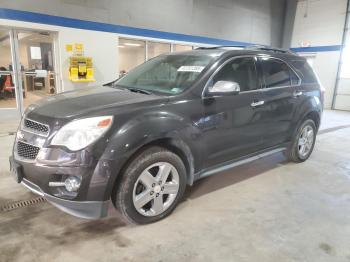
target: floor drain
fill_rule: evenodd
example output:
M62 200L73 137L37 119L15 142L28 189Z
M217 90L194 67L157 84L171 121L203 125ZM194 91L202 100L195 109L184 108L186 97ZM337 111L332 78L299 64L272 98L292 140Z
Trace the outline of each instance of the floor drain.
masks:
M44 202L46 201L45 198L41 197L37 197L37 198L26 200L17 201L9 203L8 203L0 207L0 212L7 212L12 210L29 206Z

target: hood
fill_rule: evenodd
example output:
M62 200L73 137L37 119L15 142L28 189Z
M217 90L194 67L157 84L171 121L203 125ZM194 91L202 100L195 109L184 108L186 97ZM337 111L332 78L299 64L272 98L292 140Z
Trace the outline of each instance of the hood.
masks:
M39 115L57 118L73 118L93 112L97 112L124 105L155 100L159 99L161 97L154 95L150 95L132 92L128 90L119 89L101 86L103 87L88 87L74 91L70 91L46 98L30 106L27 110Z

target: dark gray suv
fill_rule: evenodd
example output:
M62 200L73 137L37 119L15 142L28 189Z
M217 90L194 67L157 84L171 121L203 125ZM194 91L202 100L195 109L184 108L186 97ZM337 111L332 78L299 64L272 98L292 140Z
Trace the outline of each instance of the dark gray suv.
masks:
M258 46L242 48L204 48L186 52L162 55L148 61L121 78L103 87L87 88L57 95L30 106L24 114L18 130L10 160L12 172L17 181L64 211L80 217L99 218L106 215L109 199L128 220L137 223L148 223L156 221L170 214L180 200L187 186L199 179L276 152L284 151L288 159L295 162L305 161L312 152L322 113L323 93L315 75L305 59L289 51Z

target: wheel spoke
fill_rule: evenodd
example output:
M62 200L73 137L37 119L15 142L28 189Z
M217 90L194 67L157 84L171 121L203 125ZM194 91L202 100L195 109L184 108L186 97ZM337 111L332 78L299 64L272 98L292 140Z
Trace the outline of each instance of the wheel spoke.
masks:
M160 166L159 169L157 176L157 180L160 181L162 181L163 185L165 183L170 173L172 168L171 165L165 164L164 164Z
M140 180L147 188L151 188L152 186L152 184L156 183L156 180L148 170L146 170L141 174L140 179Z
M155 214L158 214L162 212L164 207L163 204L163 197L161 196L157 197L155 197L154 200L153 204L152 209Z
M314 140L314 131L312 127L310 126L305 126L303 130L301 132L298 142L298 147L300 156L305 157L310 151L312 147Z
M308 142L305 146L305 152L308 152L311 147L311 146Z
M314 135L312 130L310 130L307 134L307 139L308 141L312 141L313 139L313 137Z
M141 208L153 199L153 197L154 196L150 195L150 190L144 190L144 191L135 197L135 201L134 202L136 209L140 209Z
M170 162L157 162L144 169L135 183L133 191L133 203L135 208L140 215L151 217L160 215L172 205L177 198L176 197L179 192L180 182L180 178L177 170ZM157 170L158 170L157 174L153 173Z
M168 183L164 184L164 187L163 194L176 194L178 191L179 185L174 183Z

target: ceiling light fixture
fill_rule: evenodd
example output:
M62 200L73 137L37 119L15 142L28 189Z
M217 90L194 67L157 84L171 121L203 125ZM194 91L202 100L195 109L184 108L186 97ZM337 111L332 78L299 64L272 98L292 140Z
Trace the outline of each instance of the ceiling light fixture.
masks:
M127 46L140 47L141 45L142 44L131 43L125 43L123 44Z

